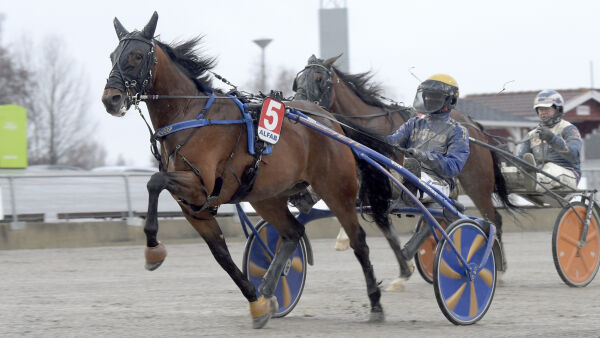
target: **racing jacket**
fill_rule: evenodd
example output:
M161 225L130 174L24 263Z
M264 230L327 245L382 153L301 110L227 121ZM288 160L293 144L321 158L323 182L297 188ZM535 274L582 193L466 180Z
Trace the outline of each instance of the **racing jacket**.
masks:
M551 162L562 167L567 168L575 172L578 180L581 176L581 163L580 156L582 145L581 137L577 127L564 120L563 119L550 129L554 136L550 142L542 141L535 129L528 133L529 140L521 145L517 152L517 156L522 158L525 153L533 153L535 159L537 164L542 165L547 162Z
M405 148L415 148L425 152L427 159L422 164L424 171L437 177L444 179L454 186L454 179L461 171L470 153L469 142L469 135L467 129L449 117L449 113L439 113L429 114L423 117L414 117L410 119L405 123L395 132L387 138L389 143Z

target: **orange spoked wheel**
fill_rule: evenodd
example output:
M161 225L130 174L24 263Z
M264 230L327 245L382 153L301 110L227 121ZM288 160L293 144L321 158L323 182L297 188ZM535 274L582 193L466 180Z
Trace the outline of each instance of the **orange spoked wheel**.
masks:
M594 278L600 265L600 249L599 226L598 216L595 211L592 213L585 242L580 242L584 226L581 220L585 220L587 207L584 203L580 202L571 203L572 208L568 206L561 211L557 218L553 233L552 244L552 250L555 266L560 277L568 285L574 287L583 287L589 284Z
M297 304L300 298L304 288L307 270L307 256L305 244L302 238L299 244L293 253L285 266L274 293L274 297L277 299L279 307L273 318L282 317L290 313ZM264 249L257 237L252 233L247 241L244 253L243 264L243 271L257 289L257 297L261 296L258 288L273 258L268 251ZM262 220L257 223L256 228L260 238L269 248L272 253L277 253L281 240L278 232L272 225Z
M433 283L433 265L434 259L437 243L433 235L430 235L423 243L419 248L417 252L414 257L415 264L419 273L423 279L427 282L431 284ZM424 217L420 217L418 222L416 228L415 232L417 232L424 226L428 226L425 222ZM446 220L437 220L444 229L446 226ZM440 235L441 236L438 230L436 230L439 239Z

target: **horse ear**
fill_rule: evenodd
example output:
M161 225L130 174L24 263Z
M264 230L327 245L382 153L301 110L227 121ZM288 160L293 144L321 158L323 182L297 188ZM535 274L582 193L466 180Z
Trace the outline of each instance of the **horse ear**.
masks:
M129 33L120 22L116 17L115 17L113 21L116 33L119 39L119 40Z
M330 58L324 61L324 65L325 65L329 68L341 57L343 53L342 53L337 56Z
M155 11L147 25L146 25L142 31L142 35L147 38L151 40L154 36L154 33L157 25L158 15L156 11Z
M312 64L310 63L315 63L317 60L316 56L313 53L308 59L307 63Z

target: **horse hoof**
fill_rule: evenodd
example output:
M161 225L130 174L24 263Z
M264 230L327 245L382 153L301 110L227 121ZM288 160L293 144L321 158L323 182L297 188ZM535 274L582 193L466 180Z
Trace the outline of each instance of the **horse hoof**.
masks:
M499 286L503 285L504 284L503 275L504 277L504 272L502 271L497 271L496 280L496 285Z
M269 314L265 314L265 315L255 318L253 318L253 328L256 329L260 329L264 327L267 323L271 317L271 315Z
M409 278L398 277L391 282L386 289L386 291L391 292L401 292L405 290L405 284L408 279Z
M337 251L344 251L349 249L349 243L350 243L349 239L337 239L335 244L334 249Z
M277 311L278 311L279 307L279 305L276 297L274 296L273 296L269 298L269 303L271 310L271 316L274 316Z
M145 252L145 261L146 259L145 267L147 270L152 271L158 268L164 261L167 255L166 247L160 242L157 246L153 247L146 247Z
M371 323L379 323L384 322L385 318L384 311L381 309L377 311L373 311L373 309L370 314L369 321Z
M272 305L272 300L266 300L263 295L255 301L250 303L250 312L252 317L253 325L253 329L259 329L265 326L271 317L274 312Z
M151 263L153 264L147 263L144 265L145 269L149 271L153 271L155 270L162 265L163 261L159 261L161 262Z
M402 276L404 277L408 280L412 274L413 274L415 270L415 266L412 261L408 261L407 263L410 273L408 276Z

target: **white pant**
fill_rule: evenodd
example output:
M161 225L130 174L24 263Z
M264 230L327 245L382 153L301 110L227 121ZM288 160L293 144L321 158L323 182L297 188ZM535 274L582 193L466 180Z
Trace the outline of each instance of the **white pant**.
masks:
M573 188L577 188L577 179L574 172L569 169L559 166L553 163L547 162L541 169L551 175L559 179L559 181ZM536 185L536 191L542 192L546 191L540 186L542 185L549 189L562 188L562 187L559 183L544 175L540 173L537 173L536 177L539 184Z
M421 180L429 185L434 187L442 193L448 196L450 193L450 188L449 184L445 181L438 178L433 177L422 171L421 174ZM422 198L421 198L423 202L429 202L434 200L428 194L424 193Z

